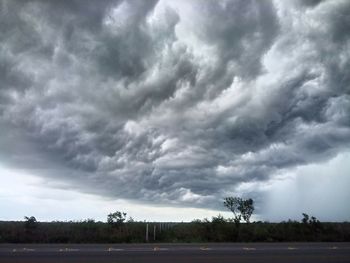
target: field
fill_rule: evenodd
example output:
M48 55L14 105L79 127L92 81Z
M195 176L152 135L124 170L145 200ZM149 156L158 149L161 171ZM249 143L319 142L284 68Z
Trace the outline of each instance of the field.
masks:
M304 242L350 242L350 223L345 222L341 223L311 222L305 223L293 221L288 221L279 223L257 222L236 224L228 221L220 217L214 217L211 221L207 220L199 220L188 223L130 222L119 224L111 224L89 220L77 222L40 222L16 221L0 221L0 243L141 243L147 241L146 229L148 224L148 242L188 243L201 242Z

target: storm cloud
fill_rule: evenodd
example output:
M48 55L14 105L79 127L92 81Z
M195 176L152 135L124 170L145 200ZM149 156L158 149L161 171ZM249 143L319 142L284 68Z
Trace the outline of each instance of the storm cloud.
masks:
M284 170L326 161L350 148L350 2L346 0L332 1L260 1L248 0L214 1L139 1L10 1L2 0L0 6L0 163L31 171L47 180L48 184L53 181L63 182L78 191L148 203L196 207L217 207L224 196L238 193L241 185L248 182L266 182ZM249 194L260 195L252 189Z

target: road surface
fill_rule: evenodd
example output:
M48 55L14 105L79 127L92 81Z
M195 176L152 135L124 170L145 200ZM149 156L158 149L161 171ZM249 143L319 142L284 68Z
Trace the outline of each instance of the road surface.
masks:
M286 263L297 262L312 263L335 262L339 263L350 262L350 243L209 243L207 244L83 244L0 244L0 263L4 262L9 263L19 262L24 263L56 263L61 262L90 263L94 262L103 263L115 262L122 263L127 263L131 262L140 263L215 263L231 263L235 262L248 263L252 262L257 263Z

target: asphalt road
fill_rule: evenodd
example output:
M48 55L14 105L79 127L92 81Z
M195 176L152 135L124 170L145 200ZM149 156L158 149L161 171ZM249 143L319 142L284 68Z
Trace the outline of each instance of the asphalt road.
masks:
M211 243L207 244L102 244L71 245L63 244L0 244L0 262L15 263L52 263L61 262L90 263L94 262L103 263L111 262L126 263L132 262L137 263L209 263L214 262L219 263L238 262L245 263L252 262L257 263L261 262L268 263L288 263L295 262L312 263L335 262L339 263L350 262L350 243L231 243Z

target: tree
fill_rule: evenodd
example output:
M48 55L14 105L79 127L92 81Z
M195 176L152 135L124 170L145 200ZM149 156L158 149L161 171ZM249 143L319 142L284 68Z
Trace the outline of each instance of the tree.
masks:
M224 200L224 206L228 208L234 215L234 221L237 226L238 226L242 218L248 223L250 222L250 218L254 210L253 200L251 198L247 199L246 200L239 197L226 197Z
M30 243L34 241L37 237L38 231L37 232L38 224L36 218L33 216L27 217L29 216L25 216L24 218L25 220L24 224L25 236L25 242L29 242Z
M302 213L303 216L302 223L307 224L309 221L309 215L305 213Z
M226 221L224 217L220 214L217 216L212 217L212 223L217 224L222 224L226 223Z
M315 216L311 216L311 219L310 216L308 214L304 213L302 213L303 217L302 219L302 223L305 225L309 225L310 226L315 230L321 229L322 228L322 224L321 223Z
M26 220L24 224L24 226L27 232L30 232L36 229L38 224L37 225L37 221L35 217L33 216L27 217L29 216L25 216L24 219Z
M122 225L126 219L126 217L127 213L118 211L116 211L116 212L108 214L107 219L107 223L113 226L118 227Z
M135 222L134 217L133 219L130 215L127 221L127 223L134 223Z
M254 210L253 200L250 198L246 200L241 200L241 204L240 205L239 210L241 213L244 220L248 223L250 222L250 218Z
M234 221L237 226L239 225L241 218L240 212L239 210L240 204L242 201L242 199L238 197L226 197L224 200L224 206L228 208L234 215Z

